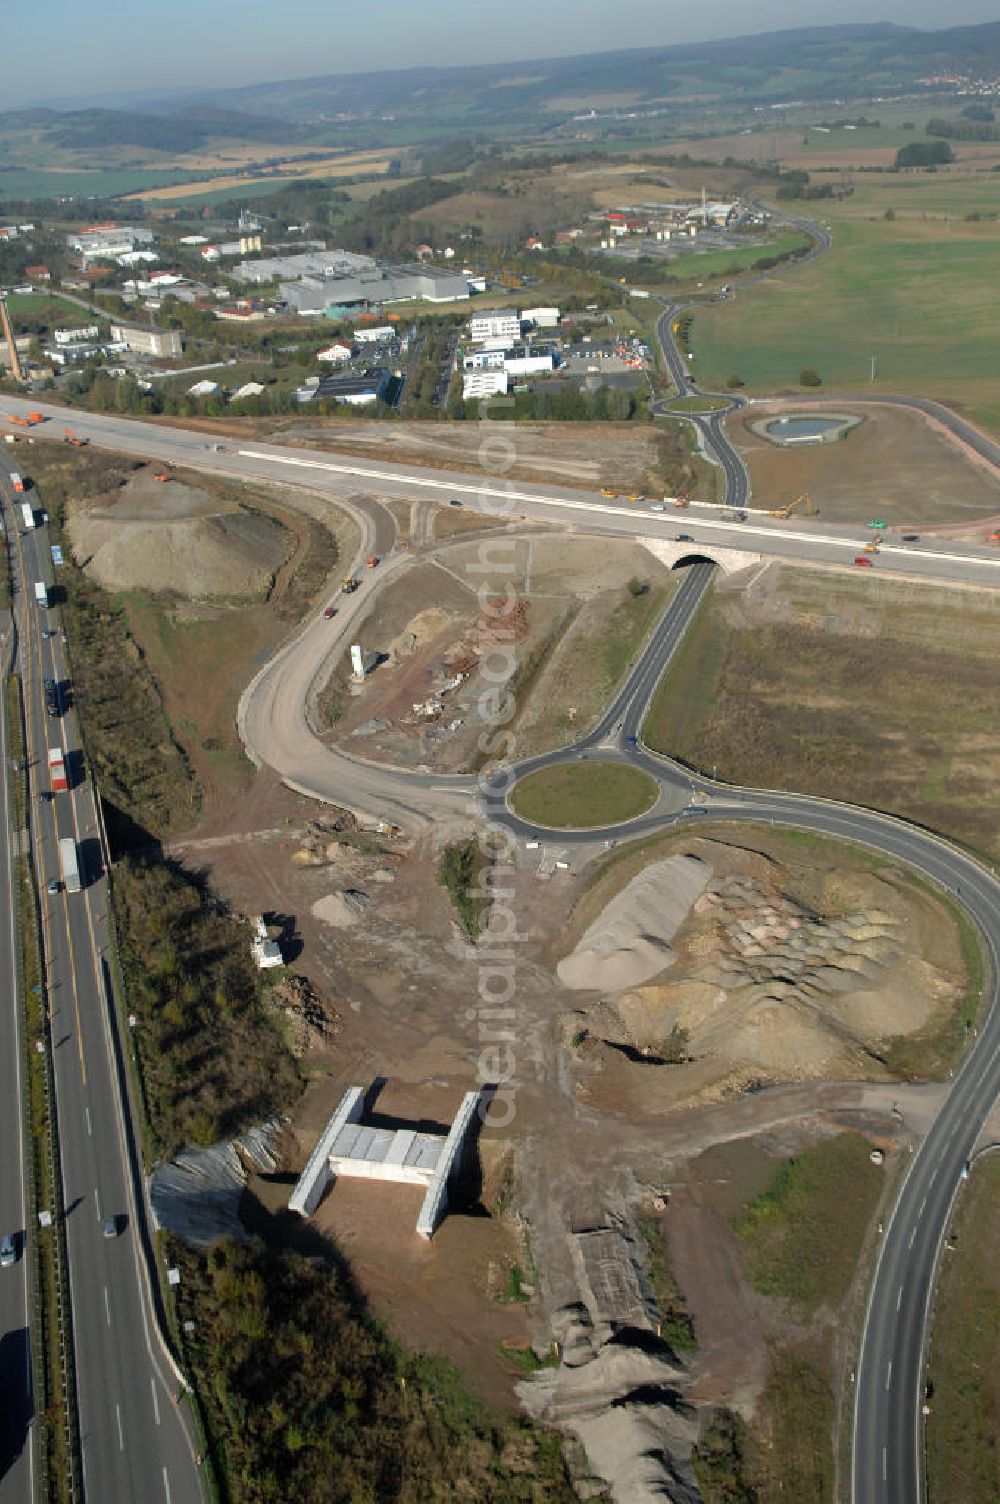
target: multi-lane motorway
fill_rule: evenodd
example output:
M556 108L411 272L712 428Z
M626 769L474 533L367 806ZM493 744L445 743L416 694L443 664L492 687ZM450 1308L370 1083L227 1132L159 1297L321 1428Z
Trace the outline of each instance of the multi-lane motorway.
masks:
M155 1289L149 1274L150 1238L141 1168L109 989L107 899L93 786L85 776L57 607L42 610L34 601L34 581L55 584L47 527L22 528L5 484L4 522L11 534L18 667L24 688L31 795L30 829L39 880L59 1131L84 1489L87 1499L131 1504L136 1500L197 1504L203 1494L185 1407L176 1403L179 1385L158 1335ZM48 892L48 883L59 880L58 839L72 838L78 850L84 890ZM61 745L67 755L71 788L49 800L47 748ZM42 691L46 678L62 686L63 714L49 716ZM1 1214L5 1225L18 1214L5 1200ZM22 1239L45 1235L23 1225ZM13 1272L0 1268L0 1284ZM0 1193L10 1196L9 1184L1 1182ZM104 1228L114 1218L114 1236ZM31 1498L23 1491L9 1498Z

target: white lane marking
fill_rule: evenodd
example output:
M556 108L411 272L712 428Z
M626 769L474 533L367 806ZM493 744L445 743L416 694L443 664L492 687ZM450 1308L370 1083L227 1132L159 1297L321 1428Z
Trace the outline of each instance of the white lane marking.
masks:
M104 1288L104 1300L106 1312L106 1318L107 1324L110 1328L111 1322L111 1316L109 1295L107 1285Z
M85 1107L85 1113L88 1135L92 1137L92 1128L89 1107Z
M150 1380L152 1396L154 1415L156 1425L160 1426L160 1417L157 1392L156 1389L155 1379L151 1376Z
M97 1188L95 1187L94 1195L95 1197L95 1209L98 1222L101 1220L99 1193Z
M897 1314L901 1307L901 1303L904 1285L900 1285L897 1295L896 1308Z
M883 1447L882 1452L882 1474L883 1482L887 1482L887 1451L886 1447Z
M938 1172L937 1166L932 1173L929 1180L929 1186L933 1186L934 1182L936 1179Z
M502 490L460 481L443 481L321 461L275 455L257 451L239 449L236 456L274 463L442 491L460 492L483 497L499 497L507 501L533 502L564 509L654 521L648 512L532 493ZM857 554L865 541L747 524L738 524L739 537L753 536L789 541L799 541L845 548ZM882 544L879 551L921 559L1000 567L1000 559L973 556L926 550L917 552L896 546ZM736 530L733 524L710 520L699 516L696 526L732 533ZM739 548L739 538L733 542L725 546Z
M116 1412L119 1436L120 1450L124 1451L124 1435L123 1428L120 1405L116 1403Z
M912 1248L916 1236L917 1228L915 1224L914 1226L908 1244L908 1248Z
M885 1387L888 1392L891 1384L892 1369L893 1365L892 1360L889 1360L887 1368Z
M162 1471L163 1475L164 1492L165 1496L166 1504L171 1504L171 1495L168 1472L165 1466Z
M922 1201L920 1207L918 1214L918 1219L922 1216L926 1207L927 1197L925 1196Z

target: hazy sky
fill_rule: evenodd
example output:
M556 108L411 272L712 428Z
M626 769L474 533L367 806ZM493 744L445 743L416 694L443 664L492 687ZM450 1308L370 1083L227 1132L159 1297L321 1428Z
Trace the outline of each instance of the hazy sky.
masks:
M38 101L135 89L165 89L186 85L229 85L424 64L500 61L629 47L655 46L806 25L883 20L923 27L970 24L998 19L996 0L958 0L943 9L939 0L829 0L808 17L800 0L657 0L495 0L349 0L176 0L146 7L131 0L48 0L37 10L22 1L5 9L3 32L4 68L0 110Z

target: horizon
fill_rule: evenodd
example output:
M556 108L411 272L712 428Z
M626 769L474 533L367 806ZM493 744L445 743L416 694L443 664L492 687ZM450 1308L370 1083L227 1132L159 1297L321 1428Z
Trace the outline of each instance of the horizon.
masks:
M646 0L624 0L615 23L616 41L631 24L626 16L639 11L646 15L650 35L643 40L629 38L627 45L609 45L605 36L592 33L599 0L582 0L574 9L575 34L583 45L565 51L540 39L537 51L498 49L491 37L485 44L474 26L458 40L461 56L432 45L433 56L415 54L409 46L406 58L387 59L382 35L365 38L371 24L362 19L357 27L355 53L331 58L332 66L297 72L271 47L272 69L246 55L242 71L235 75L232 67L218 69L218 57L196 77L181 75L186 55L164 65L162 48L151 61L145 41L137 36L130 48L128 33L116 46L115 74L142 72L143 60L155 76L136 78L132 87L109 87L111 80L95 76L106 60L100 43L94 43L94 10L88 11L84 25L78 7L65 0L54 0L48 12L66 37L78 30L79 43L66 42L71 79L80 80L80 56L96 45L95 75L83 88L69 85L26 89L9 88L4 114L30 109L123 108L103 101L131 101L301 83L333 77L352 77L420 70L539 64L611 53L655 51L788 33L828 32L833 29L892 26L902 31L929 33L995 22L996 10L978 0L959 6L959 13L942 26L939 8L927 0L886 0L887 13L874 20L845 14L812 26L803 26L793 0L770 0L765 12L776 13L772 22L749 31L705 18L733 8L719 0L701 9L701 26L689 34L660 35L664 17ZM27 20L14 18L7 23L12 56L27 53L18 77L51 76L53 66L48 25L43 37ZM315 0L291 0L290 8L312 12L314 29L320 33L332 23ZM177 16L190 14L193 33L205 27L204 11L191 0L177 0ZM98 19L120 11L123 22L132 17L119 0L97 0ZM444 16L455 8L451 0L430 0L422 15ZM236 10L235 0L218 0L213 9L214 25L225 25L225 13ZM539 0L509 0L509 8L530 8L533 22L538 17ZM234 39L223 34L217 39L225 57L234 58ZM190 33L183 25L172 28L182 46ZM547 13L563 11L561 0L548 0ZM30 63L33 50L44 60L37 68ZM483 57L484 45L494 49L489 57ZM316 51L323 49L323 38L317 37ZM580 13L591 22L576 23ZM245 41L236 56L245 57Z

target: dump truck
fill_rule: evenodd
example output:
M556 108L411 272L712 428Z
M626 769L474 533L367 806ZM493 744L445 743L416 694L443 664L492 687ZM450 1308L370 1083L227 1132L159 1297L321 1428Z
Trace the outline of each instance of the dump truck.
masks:
M601 492L602 496L609 499L614 499L616 496L616 492L610 488L606 487L602 487Z
M343 580L341 588L342 593L351 594L359 588L359 581L354 577L348 577Z
M48 752L48 759L51 789L53 793L68 791L68 786L63 751L61 747L49 747Z
M14 492L19 494L24 492L25 488L25 483L23 478L20 473L13 471L10 474L10 480Z
M75 893L81 891L81 884L77 858L77 849L75 841L71 838L64 838L59 840L59 850L62 881L68 893Z

